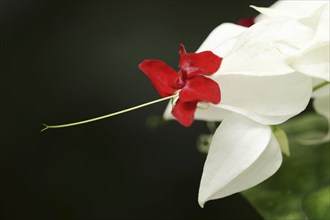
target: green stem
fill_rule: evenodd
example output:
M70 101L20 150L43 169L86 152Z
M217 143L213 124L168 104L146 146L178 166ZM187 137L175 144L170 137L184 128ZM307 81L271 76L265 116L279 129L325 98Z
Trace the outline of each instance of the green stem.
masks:
M41 130L41 132L42 132L48 129L55 128L61 128L74 126L88 123L103 119L111 117L117 115L121 114L138 109L144 107L160 102L173 98L178 94L174 94L174 95L163 98L149 102L133 107L123 110L113 113L98 117L90 119L72 123L57 125L50 125L42 124L46 127Z
M327 81L325 81L319 84L314 87L313 88L313 92L329 84L329 82Z

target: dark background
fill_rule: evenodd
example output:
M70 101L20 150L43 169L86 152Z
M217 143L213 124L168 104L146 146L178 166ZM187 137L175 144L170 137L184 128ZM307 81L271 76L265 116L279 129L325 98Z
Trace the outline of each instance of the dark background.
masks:
M180 2L176 1L161 2L141 1L85 1L81 2L1 1L1 190L1 219L143 219L147 218L166 219L262 219L239 194L219 200L209 202L203 210L199 207L197 201L199 183L206 155L197 151L196 140L198 134L208 132L204 122L195 122L191 128L185 128L172 121L152 129L147 123L149 116L161 116L167 103L162 103L112 118L82 126L39 132L43 123L56 124L81 120L109 113L149 101L160 98L149 81L137 67L142 60L149 58L163 60L173 67L177 67L179 58L177 54L180 43L184 43L188 51L194 52L213 29L223 22L234 22L239 18L257 15L248 5L269 6L275 1L236 1L211 2L205 1Z

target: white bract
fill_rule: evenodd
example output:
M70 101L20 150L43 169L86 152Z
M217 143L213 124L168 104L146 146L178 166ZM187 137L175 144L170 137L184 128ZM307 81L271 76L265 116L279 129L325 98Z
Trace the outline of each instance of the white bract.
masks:
M311 1L282 1L277 2L270 8L253 7L261 13L256 19L259 22L264 22L269 23L276 19L286 19L295 20L299 25L308 29L309 33L305 43L301 46L293 49L291 57L288 58L287 62L295 71L312 77L314 86L316 86L325 81L328 82L330 77L329 70L329 50L330 46L329 13L329 1L325 0ZM330 91L329 84L319 90L315 91L312 96L314 98L313 105L316 112L321 115L327 118L329 126L328 133L324 138L317 140L309 140L308 142L312 144L326 142L330 140L330 124L329 109ZM288 43L282 36L281 40ZM298 35L295 39L301 39Z
M214 134L204 167L199 192L199 203L202 207L206 201L221 198L254 186L268 178L275 173L282 163L282 156L278 142L272 132L270 125L280 124L303 111L306 107L312 95L312 76L329 81L329 59L325 55L329 54L329 42L324 35L328 33L322 29L330 21L325 21L329 5L323 2L302 15L287 16L289 12L283 12L284 16L275 16L273 12L274 17L260 19L261 21L249 28L227 23L218 26L208 37L197 52L209 50L224 59L218 72L211 77L220 85L222 99L219 104L210 106L207 110L197 110L195 114L196 119L211 121L223 121ZM326 116L330 105L324 105L324 95L322 100L314 102L317 111ZM170 103L164 114L164 118L171 118L170 112L171 106ZM297 2L302 9L302 2ZM258 9L259 11L267 9Z

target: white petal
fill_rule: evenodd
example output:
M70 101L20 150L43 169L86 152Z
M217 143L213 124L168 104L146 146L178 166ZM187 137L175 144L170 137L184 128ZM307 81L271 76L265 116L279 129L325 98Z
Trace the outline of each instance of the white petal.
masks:
M223 57L231 51L233 46L237 39L237 36L247 29L248 28L242 27L242 26L229 23L225 23L220 25L212 31L209 35L196 52L207 51L211 51L217 55L221 57Z
M199 203L202 208L206 201L221 198L242 191L258 184L268 178L276 172L282 163L282 157L280 148L275 138L272 134L270 127L259 124L242 116L234 114L225 119L214 134L208 155L204 167L199 192Z
M195 113L195 120L212 121L221 121L225 119L231 112L224 109L218 108L211 104L209 104L209 106L205 109L199 109L198 107ZM172 107L171 101L167 106L165 111L163 117L165 120L169 120L174 119L174 118L171 113Z
M231 114L231 112L227 110L216 107L214 105L210 104L208 108L204 109L197 109L195 113L195 118L196 120L213 121L220 121L224 120L227 116Z
M259 8L252 6L253 7L261 12L266 14L273 18L285 18L285 20L295 19L299 23L311 29L313 33L313 38L311 41L307 41L307 44L311 44L306 47L307 50L311 47L321 47L320 43L324 45L325 41L329 45L329 1L315 1L303 2L295 1L288 4L282 1L279 8L275 7L269 8Z
M167 106L163 114L163 118L166 120L174 119L171 113L172 107L171 101L170 101Z
M321 79L328 81L330 81L329 68L329 45L325 45L325 46L317 48L315 48L304 53L296 57L290 59L290 66L297 71L307 75L313 77Z
M291 27L295 35L291 35L289 31L287 36L284 35L280 37L282 42L281 53L288 54L294 56L289 58L288 62L290 62L290 67L300 72L313 77L317 77L329 81L329 5L329 1L316 1L304 2L294 1L290 2L286 1L282 1L269 8L255 8L262 13L266 14L271 17L286 17L284 20L290 21L290 18L295 18L297 23ZM289 51L289 45L293 45L292 40L301 42L295 45L296 50ZM302 34L302 27L307 27L306 34ZM270 21L273 19L268 19L268 23Z
M220 103L217 107L241 114L263 124L278 124L283 122L293 116L298 114L305 109L310 99L312 91L312 84L310 78L301 74L297 73L279 76L263 77L237 75L220 75L215 79L219 85L221 90L222 99Z
M254 25L240 35L231 53L225 56L218 74L240 74L261 76L266 75L281 75L295 72L287 63L287 59L291 56L296 54L310 42L313 36L313 31L309 28L301 24L295 20L281 19L269 19Z
M329 81L329 43L330 39L329 38L329 4L321 7L315 12L313 16L305 19L304 22L307 25L312 29L314 33L313 38L301 51L289 60L291 67L300 72L310 76L322 79Z
M301 0L287 1L281 0L283 1L278 1L268 8L262 7L250 6L261 13L261 15L257 16L256 19L257 23L258 22L268 18L266 17L283 17L294 18L299 19L308 16L313 13L316 9L325 4L327 4L328 0L315 1L317 0L311 1Z
M315 33L313 40L311 43L313 47L319 47L320 45L318 44L322 44L327 43L328 46L330 41L329 36L329 24L330 20L329 13L329 3L327 4L322 6L316 10L312 16L306 18L301 20L301 22L313 29Z

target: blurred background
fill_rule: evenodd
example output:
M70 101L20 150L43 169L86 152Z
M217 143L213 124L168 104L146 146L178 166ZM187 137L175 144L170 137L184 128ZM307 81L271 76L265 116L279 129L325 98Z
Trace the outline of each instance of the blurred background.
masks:
M194 52L213 29L223 22L236 22L239 18L253 16L257 14L249 5L268 6L276 1L227 1L154 1L53 1L1 1L1 194L1 219L211 219L262 219L257 212L238 194L219 200L209 202L201 209L197 203L199 183L206 155L197 151L196 140L199 134L208 132L205 122L196 122L188 129L173 121L153 127L149 118L162 116L166 103L161 103L112 118L76 127L52 130L41 133L42 123L59 124L82 120L110 113L160 98L148 79L136 66L144 59L161 59L176 69L179 60L178 51L180 42L184 44L188 52Z

